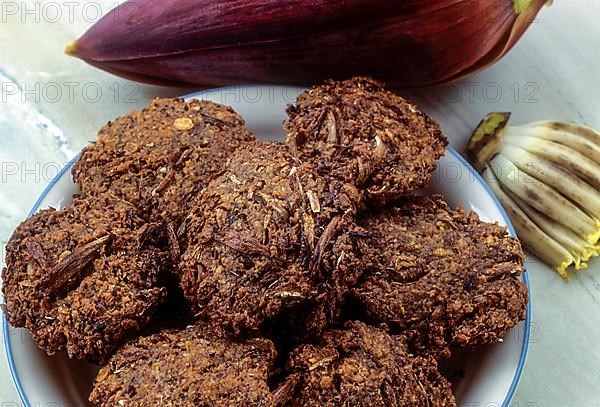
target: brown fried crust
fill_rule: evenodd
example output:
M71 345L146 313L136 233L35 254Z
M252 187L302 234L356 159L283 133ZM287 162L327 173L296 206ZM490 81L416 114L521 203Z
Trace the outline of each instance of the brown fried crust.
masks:
M7 266L2 273L8 318L13 325L27 328L41 348L50 354L64 350L71 356L102 364L125 342L149 327L160 329L150 320L167 298L167 276L179 261L180 288L200 325L181 331L168 331L138 339L122 347L99 373L90 401L97 406L119 405L282 406L455 406L449 385L437 370L436 359L449 356L451 345L469 347L498 341L526 314L527 290L518 277L523 269L522 247L499 226L481 222L475 214L451 210L439 196L405 200L395 208L381 208L357 215L357 206L389 203L426 185L446 144L437 124L400 97L384 91L381 84L363 77L343 82L329 82L299 96L296 106L288 107L288 143L292 151L278 143L257 143L233 109L209 102L156 98L147 109L120 118L101 129L98 140L86 149L72 171L84 194L63 210L45 210L19 225L7 247ZM261 338L240 341L240 337L271 335L282 350L306 340L314 341L292 352L283 384L271 395L267 383L275 358L274 344ZM343 324L338 315L340 303L350 297L367 321L386 325L395 336L356 321L343 330L324 331Z
M164 331L148 337L142 337L123 346L98 373L90 399L93 406L102 407L125 405L154 407L159 406L222 407L241 406L275 406L267 382L276 355L273 344L268 340L258 338L236 343L226 338L221 331L203 326L194 326L181 331Z
M292 352L287 368L290 375L275 394L279 400L285 400L283 393L287 394L287 402L281 404L290 407L326 407L343 406L370 407L396 407L415 406L448 407L456 405L449 383L438 371L436 361L431 357L415 357L408 352L403 338L388 335L384 330L368 326L361 322L352 322L347 324L346 330L336 330L325 333L319 345L304 345Z
M243 143L254 140L254 136L247 130L243 119L229 107L207 101L157 98L146 108L118 118L104 126L99 132L96 140L85 149L73 169L74 180L79 184L83 193L90 195L110 194L130 202L141 208L149 209L156 218L165 218L177 225L186 212L195 195L221 170L229 155Z
M437 159L443 155L447 142L437 123L401 97L385 90L382 84L368 78L358 77L342 82L328 81L305 92L297 98L296 104L288 107L289 120L285 124L288 144L299 158L315 162L319 174L333 177L342 181L352 183L365 192L370 201L381 202L390 201L426 186L435 168Z
M6 266L2 273L7 315L12 325L27 328L38 345L49 354L66 350L69 356L99 363L105 360L119 345L139 332L150 320L157 307L165 300L164 271L170 265L168 254L157 247L161 238L160 225L150 225L138 216L138 210L126 201L103 197L88 198L76 197L73 203L62 210L46 209L23 222L15 231L7 247Z
M360 269L356 267L354 253L354 203L343 185L335 182L326 183L312 171L311 166L298 164L283 144L255 142L242 147L232 156L223 175L213 180L202 193L182 226L189 243L180 263L182 288L191 307L203 317L218 321L228 327L234 334L260 329L266 321L296 312L307 314L309 330L299 332L317 334L332 319L336 302L356 280Z
M414 199L394 208L368 214L360 223L369 234L368 243L370 253L365 260L366 267L365 278L351 293L370 319L387 324L394 332L402 332L408 336L413 349L419 353L446 357L450 355L449 345L455 345L467 347L498 342L504 337L508 330L525 317L528 291L519 276L523 271L524 254L518 240L509 236L504 227L481 221L474 212L466 214L462 208L452 211L439 195Z

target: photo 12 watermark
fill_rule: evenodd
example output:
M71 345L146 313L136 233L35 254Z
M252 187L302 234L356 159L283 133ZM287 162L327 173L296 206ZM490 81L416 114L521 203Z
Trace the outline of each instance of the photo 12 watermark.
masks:
M535 81L502 83L495 81L484 82L467 80L436 87L407 91L407 94L415 97L425 97L439 103L451 104L460 103L468 103L472 104L484 102L491 104L498 104L502 102L508 102L516 104L535 104L539 103L540 85Z
M22 103L47 103L52 104L61 103L74 103L82 101L89 103L111 102L118 103L139 103L139 99L140 85L133 83L116 82L106 84L93 81L84 82L72 81L56 82L58 81L42 82L24 82L16 83L8 80L0 82L0 102L7 103L11 98Z
M111 11L115 9L111 17L115 22L121 22L126 23L134 19L138 10L138 5L134 2L127 2L118 7L120 3L116 1L112 3L89 1L51 1L47 2L31 1L3 1L0 6L0 21L4 24L12 22L19 22L23 24L30 23L73 23L77 21L83 21L87 23L95 23Z
M210 89L201 92L201 97L213 100L218 103L229 105L234 104L274 104L282 101L286 104L295 103L297 96L305 89L295 86L258 85L251 84L239 85Z
M0 164L0 181L2 185L19 183L23 184L40 183L47 184L51 182L69 162L36 162L14 161L13 162L5 161Z

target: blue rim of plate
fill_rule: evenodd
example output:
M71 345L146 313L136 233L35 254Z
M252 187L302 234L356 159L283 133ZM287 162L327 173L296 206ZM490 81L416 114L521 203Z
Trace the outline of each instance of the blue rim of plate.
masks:
M501 407L509 407L518 386L525 364L529 346L531 323L531 289L527 271L521 275L529 293L525 323L525 327L520 357L516 372L508 392ZM31 407L21 383L13 357L11 344L8 332L10 328L6 317L3 313L3 338L10 372L18 394L25 407ZM506 224L511 235L516 236L515 230L506 212L491 189L484 180L465 159L464 157L451 147L447 147L447 152L452 155L471 172L473 176L484 188L500 212ZM42 202L53 187L66 172L69 171L77 159L79 155L77 155L64 167L60 171L44 190L33 206L28 215L31 216L37 212Z

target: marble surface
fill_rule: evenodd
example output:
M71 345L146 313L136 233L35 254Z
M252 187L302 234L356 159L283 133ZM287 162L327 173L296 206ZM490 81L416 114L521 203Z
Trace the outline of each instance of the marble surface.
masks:
M94 136L100 126L115 116L145 105L148 99L155 96L185 94L186 90L172 90L135 84L98 71L62 53L64 46L115 4L114 0L70 2L44 0L21 2L1 1L0 46L0 242L3 248L13 228L23 219L36 198L61 167ZM600 81L598 70L600 43L600 0L557 0L552 7L544 9L520 43L497 65L456 84L402 93L420 104L441 123L455 148L462 150L474 125L489 111L512 111L514 124L549 118L575 120L600 129ZM599 407L600 401L600 260L592 261L589 268L565 283L553 272L534 258L528 258L528 268L532 284L533 322L529 357L513 406L517 407ZM0 400L3 406L19 405L19 400L11 381L2 345L0 349ZM253 97L248 89L223 97Z

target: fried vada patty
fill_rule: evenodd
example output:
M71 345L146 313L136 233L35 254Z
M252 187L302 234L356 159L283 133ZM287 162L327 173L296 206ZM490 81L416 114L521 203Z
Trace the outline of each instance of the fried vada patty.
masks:
M505 227L481 221L475 212L465 213L462 208L451 210L439 195L411 199L395 207L369 213L358 223L368 232L367 245L370 251L364 259L365 271L362 281L352 290L351 295L368 319L375 322L387 324L393 332L401 332L408 337L413 350L421 354L432 354L438 357L450 356L450 345L469 347L501 341L509 329L525 318L528 295L526 287L519 277L523 270L524 255L519 240L508 235Z
M318 335L334 317L337 302L357 280L360 269L355 262L355 211L353 197L357 193L352 187L336 182L326 182L313 171L310 165L302 164L292 157L286 146L278 143L249 143L236 151L229 161L223 174L211 182L203 191L182 225L188 244L180 265L181 286L190 306L200 317L220 322L236 335L246 331L258 331L268 322L280 318L292 320L302 313L302 319L291 333Z
M7 246L6 265L2 273L6 312L12 326L27 328L38 345L50 355L65 349L70 357L101 363L122 343L136 334L151 321L153 314L166 298L165 273L170 267L170 254L161 248L166 239L159 225L146 222L131 203L111 197L75 197L74 202L61 210L45 209L29 218L17 227Z
M328 81L301 94L295 104L288 107L288 120L285 124L288 144L299 159L315 162L318 174L353 184L363 192L367 200L377 203L386 203L425 187L428 183L435 168L437 159L443 155L447 141L437 123L404 99L384 89L382 84L370 78L357 77L343 82Z
M449 407L456 405L449 383L438 371L436 361L431 357L414 356L409 353L402 337L388 335L384 330L369 326L361 322L349 322L344 330L335 330L325 333L320 343L316 345L310 344L302 346L292 352L287 368L290 375L277 392L280 399L285 400L284 393L287 397L287 401L284 405L290 407L332 407L336 406L383 407L424 406Z
M241 145L255 139L241 118L232 108L208 101L158 98L151 101L147 108L118 118L104 126L99 132L96 140L84 149L72 172L83 193L96 196L107 193L130 202L142 209L147 209L156 218L164 218L172 222L174 230L188 210L189 204L197 194L217 174L221 172L228 157Z
M236 342L230 340L218 329L198 325L179 331L164 331L151 336L138 338L122 347L98 373L89 399L93 406L104 407L123 405L148 406L212 406L219 407L242 406L254 406L275 407L273 398L267 383L276 354L272 342L259 338Z

